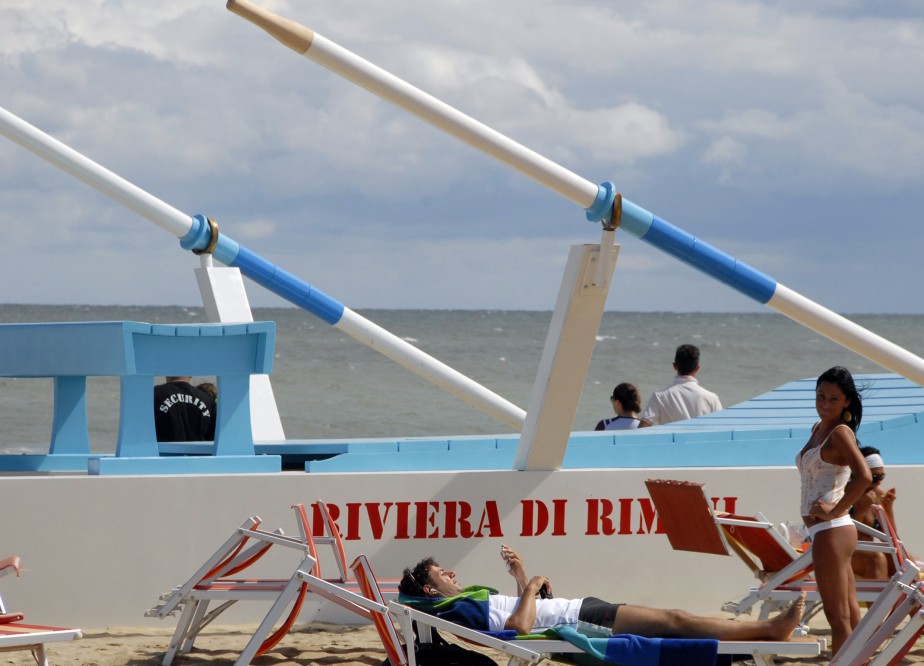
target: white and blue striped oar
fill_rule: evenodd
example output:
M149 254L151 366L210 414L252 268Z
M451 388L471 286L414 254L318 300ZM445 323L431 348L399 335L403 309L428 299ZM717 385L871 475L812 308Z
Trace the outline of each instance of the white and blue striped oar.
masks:
M242 274L292 303L308 311L420 376L441 387L479 409L520 430L525 420L525 411L500 396L346 307L335 299L242 246L224 233L218 234L214 222L199 214L192 218L38 129L0 106L0 133L178 237L183 248L200 252L207 251L223 264L239 268Z
M588 221L610 222L617 194L613 183L595 184L426 93L306 27L267 11L246 0L227 0L228 9L260 27L291 49L528 176L585 209ZM924 386L924 360L893 343L789 289L767 275L622 197L619 228L739 291L882 366Z

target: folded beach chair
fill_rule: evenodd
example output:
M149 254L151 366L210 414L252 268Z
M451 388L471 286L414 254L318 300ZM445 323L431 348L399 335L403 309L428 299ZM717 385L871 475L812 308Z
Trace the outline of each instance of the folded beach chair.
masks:
M289 629L297 614L297 610L291 611L280 627L270 636L271 632L290 605L297 609L301 605L301 601L308 594L319 596L355 614L360 618L377 623L382 622L382 618L387 618L387 609L384 603L374 600L318 577L311 573L316 563L310 555L303 564L285 584L265 617L235 662L235 666L244 666L276 644Z
M524 666L538 663L546 659L554 659L553 655L586 653L590 647L596 648L594 654L601 655L605 649L571 629L564 633L571 639L537 638L517 639L507 635L512 631L497 635L475 630L421 611L396 601L388 601L388 610L400 628L400 639L389 616L373 615L376 628L392 666L418 666L414 648L415 640L424 646L433 640L433 630L439 630L468 642L498 651L509 656L508 666ZM815 641L795 642L752 641L748 642L717 642L716 649L718 655L750 655L758 665L772 664L774 655L818 656L824 644ZM364 597L383 605L384 600L371 567L362 554L351 566ZM616 640L632 641L638 644L647 640L636 637L615 637ZM647 647L647 656L657 649L653 641ZM676 640L671 642L676 647L685 641ZM690 641L697 644L703 641Z
M899 664L924 631L924 583L920 579L920 570L912 560L906 560L890 581L880 596L867 612L830 663L834 666L858 666L867 664L881 666Z
M301 594L301 590L324 598L355 614L360 618L373 623L382 641L387 656L392 666L405 666L408 662L394 626L390 617L383 594L376 585L365 557L361 554L351 566L359 592L318 577L313 574L314 566L313 559L297 571L283 588L261 624L235 664L239 666L249 663L258 653L259 637L267 634L285 611L286 607Z
M281 529L271 532L259 529L260 517L253 517L244 522L220 548L182 585L162 596L159 604L147 612L145 616L165 618L183 609L176 629L162 663L169 666L176 656L190 651L199 633L219 616L239 601L273 602L269 612L235 663L244 664L274 648L294 624L308 594L314 593L355 612L359 607L352 601L344 603L332 591L356 590L356 581L348 576L349 569L344 565L345 553L340 534L325 505L319 501L319 508L325 527L325 534L314 537L304 504L293 505L299 537L286 536ZM261 559L273 545L294 549L297 555L295 564L286 578L239 578L240 574ZM319 545L330 545L340 575L330 579L322 578ZM397 593L397 580L391 582L387 592ZM282 619L282 611L291 606L288 615ZM209 606L213 601L219 604L209 611ZM272 630L275 622L280 622L279 628Z
M314 505L316 513L324 527L324 533L320 535L310 535L310 528L304 508L299 509L300 519L300 528L305 534L306 541L311 545L312 553L318 561L315 570L310 572L315 576L354 591L357 589L358 584L351 572L341 534L333 518L327 505L322 501L318 500ZM318 549L319 545L330 545L337 572L337 577L322 576L320 566L321 557ZM396 578L378 579L379 590L387 597L397 595L400 579Z
M80 638L82 634L79 629L75 629L42 625L27 624L21 621L25 618L22 613L9 613L0 597L0 652L10 651L29 650L38 666L48 666L49 663L45 649L45 644L55 642ZM0 577L16 572L17 577L21 577L21 560L17 555L0 561Z
M749 516L716 513L711 507L700 483L668 480L647 480L646 484L659 518L659 523L675 550L679 550L738 557L754 574L761 583L751 588L742 599L725 603L721 610L737 614L748 613L759 604L759 617L763 619L786 606L804 592L806 596L806 608L802 624L821 609L820 597L813 576L811 551L799 552L785 539L763 515ZM882 525L889 527L882 532L856 522L858 530L870 536L873 541L860 541L857 549L885 552L898 568L907 554L883 510L876 506ZM888 584L887 580L857 580L857 599L862 602L873 602Z
M169 666L177 655L190 651L199 633L222 613L239 601L268 601L275 602L293 586L294 574L299 569L310 571L317 563L303 538L288 537L280 530L270 532L259 529L260 517L251 517L243 523L187 581L162 597L158 605L146 612L146 616L164 618L182 609L180 618L162 663ZM269 651L284 637L296 619L307 592L307 585L295 583L295 596L286 597L293 604L288 616L277 630L271 634L262 625L252 638L245 651L250 653L246 660L240 659L235 663L246 664L255 656ZM274 544L294 550L296 562L287 578L274 579L234 577L261 559ZM209 612L209 604L214 601L220 604Z

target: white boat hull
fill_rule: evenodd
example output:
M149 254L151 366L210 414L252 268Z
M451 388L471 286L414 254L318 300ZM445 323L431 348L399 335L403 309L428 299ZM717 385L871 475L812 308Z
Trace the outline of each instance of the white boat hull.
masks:
M716 613L723 602L743 596L755 579L737 559L672 551L666 536L657 533L644 483L649 477L701 481L720 509L764 513L773 521L798 521L798 473L786 467L570 470L551 472L470 472L236 475L101 477L54 475L5 477L0 485L0 500L7 509L3 524L4 553L20 555L26 568L21 579L4 581L6 605L42 622L86 628L163 624L144 615L162 593L185 581L248 516L259 515L267 528L282 527L289 535L297 532L290 505L322 499L344 512L338 520L351 557L365 552L380 576L392 577L424 555L434 555L443 565L455 568L462 580L509 589L513 587L498 554L502 542L524 553L530 572L550 576L558 596L597 596L611 600ZM924 504L920 465L890 465L889 484L899 487L898 528L911 549L924 542L924 524L914 519L912 508ZM255 573L277 577L290 575L297 559L280 555L268 558ZM258 622L269 606L242 604L224 616L223 623ZM301 620L353 621L316 604L306 604ZM608 504L612 504L609 523L599 517Z

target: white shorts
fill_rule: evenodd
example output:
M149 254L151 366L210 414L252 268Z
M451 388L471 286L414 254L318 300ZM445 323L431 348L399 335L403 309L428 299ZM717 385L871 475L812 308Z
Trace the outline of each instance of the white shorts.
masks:
M809 538L814 538L816 534L824 530L854 525L853 519L847 514L834 519L816 524L808 528Z

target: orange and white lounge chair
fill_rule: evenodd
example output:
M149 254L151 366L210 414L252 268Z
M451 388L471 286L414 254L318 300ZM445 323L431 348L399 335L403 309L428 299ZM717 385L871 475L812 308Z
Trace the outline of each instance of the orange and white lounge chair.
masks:
M373 612L372 616L377 632L392 666L417 666L414 649L415 633L421 644L432 642L432 630L440 630L465 641L504 653L509 657L508 666L525 666L539 663L556 655L582 653L581 648L565 640L543 639L507 640L457 624L410 607L393 600L387 603L390 615ZM815 641L752 641L748 642L718 642L717 654L751 655L757 665L766 666L773 664L773 655L817 656L823 648L823 643ZM351 566L363 596L381 608L385 601L369 562L361 554ZM392 617L397 623L401 633L396 632Z
M255 636L267 633L278 620L287 607L297 596L303 587L307 593L319 596L355 614L360 618L373 623L382 640L387 656L393 666L404 666L408 663L404 651L392 622L381 590L376 586L367 562L364 556L360 555L351 567L355 574L355 579L359 592L318 577L312 573L314 567L310 565L297 571L290 582L279 595L258 629ZM255 650L256 645L253 639L242 653L236 664L246 664L257 654Z
M806 596L805 622L820 609L820 597L813 576L811 551L799 552L785 539L763 515L749 516L716 513L710 506L701 483L667 480L647 480L646 484L659 518L660 524L675 550L737 556L757 577L761 584L751 588L742 599L725 603L721 610L737 614L748 613L760 603L760 619L767 618L771 612L780 610L804 592ZM860 541L859 549L886 552L893 560L896 568L902 564L906 552L882 509L877 507L882 525L887 526L887 531L880 531L858 523L857 529L870 536L873 541ZM889 582L884 580L857 580L857 599L862 602L874 602Z
M303 538L287 537L281 529L271 532L259 529L261 521L258 517L251 517L242 524L186 582L162 596L159 604L147 612L145 616L164 618L182 609L180 618L162 663L169 666L177 655L190 651L198 634L222 613L239 601L276 601L293 586L294 574L298 569L310 570L316 562ZM245 649L250 655L243 661L244 652L236 664L248 664L251 659L272 649L286 634L296 619L307 592L307 585L295 584L296 595L287 598L293 603L289 614L278 629L270 634L271 627L258 629ZM288 577L276 579L235 577L261 559L274 544L294 550L295 562ZM221 604L209 612L209 604L213 602Z
M0 597L0 652L24 650L29 650L39 666L48 666L49 663L44 644L55 642L80 638L83 634L77 629L23 623L24 617L22 613L8 612ZM0 577L13 573L20 577L22 570L21 560L17 555L0 560Z
M831 661L831 666L858 666L868 664L872 666L893 666L899 664L924 631L924 583L920 579L920 570L912 560L906 559L902 566L890 580L888 585L867 612Z
M351 572L340 530L332 516L328 506L324 502L319 500L314 505L316 513L324 527L324 533L320 535L315 535L312 540L309 535L305 538L312 543L313 552L319 563L312 575L355 591L358 585L357 581ZM338 574L337 577L323 577L320 572L320 564L321 556L317 549L317 545L330 545ZM399 578L388 578L377 580L378 588L386 598L397 594ZM306 516L302 510L302 523L306 531L309 527Z

